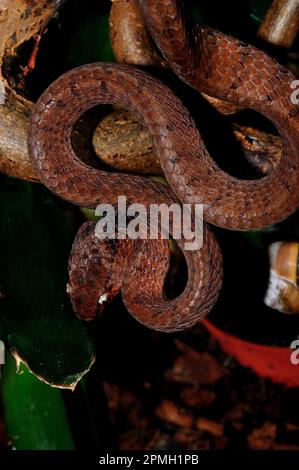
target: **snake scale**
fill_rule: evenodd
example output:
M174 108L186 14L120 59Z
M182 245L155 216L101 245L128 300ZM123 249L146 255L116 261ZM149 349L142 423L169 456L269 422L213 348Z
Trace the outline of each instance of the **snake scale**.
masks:
M205 221L231 230L251 230L271 225L288 217L299 206L299 163L298 159L299 137L299 110L291 101L291 84L294 79L290 71L262 52L249 45L196 22L187 15L180 0L137 0L149 31L166 60L180 78L197 90L260 112L272 121L283 138L283 149L279 164L272 173L258 180L239 180L222 171L209 155L193 120L181 102L163 83L135 67L115 64L99 63L83 66L68 72L55 81L42 95L33 110L28 135L29 154L42 182L52 191L67 201L86 207L94 208L101 202L117 205L117 195L126 195L128 204L174 203L203 204ZM68 291L77 316L87 320L94 319L104 306L100 299L110 300L120 291L128 311L139 321L152 329L170 332L190 327L199 321L210 311L216 300L221 287L222 271L221 253L216 240L206 223L203 230L203 245L201 250L184 252L188 268L188 280L184 291L174 299L167 299L162 286L169 267L169 250L167 240L98 240L95 234L95 224L87 221L79 231L70 254ZM86 166L75 154L71 144L71 132L76 121L85 111L99 104L116 104L133 112L143 123L148 130L170 187L139 176L106 172ZM178 244L184 249L183 238Z

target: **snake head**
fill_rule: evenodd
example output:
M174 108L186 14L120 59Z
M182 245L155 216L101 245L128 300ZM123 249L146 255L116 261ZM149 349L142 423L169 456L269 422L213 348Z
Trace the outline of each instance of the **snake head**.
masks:
M72 305L77 317L84 320L94 320L103 310L106 304L110 302L118 293L120 289L114 285L115 279L111 279L112 271L112 267L115 260L115 245L108 240L100 240L95 236L95 222L86 222L80 229L75 239L69 258L69 281L67 285L67 291L70 297Z

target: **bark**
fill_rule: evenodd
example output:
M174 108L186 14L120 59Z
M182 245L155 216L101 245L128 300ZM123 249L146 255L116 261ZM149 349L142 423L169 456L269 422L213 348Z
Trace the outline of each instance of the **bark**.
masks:
M258 32L258 36L260 37L269 43L282 48L288 49L292 46L299 29L299 0L274 0Z
M93 137L93 144L96 153L103 162L114 169L121 171L132 173L156 175L163 175L158 158L153 151L151 139L149 133L142 125L132 114L125 110L117 110L107 116L100 122L95 131ZM264 175L268 174L275 168L279 161L282 147L282 142L280 136L275 136L258 130L251 127L241 126L237 124L233 124L233 132L234 136L241 146L246 158L257 171L257 173Z
M37 39L64 0L0 0L0 123L0 171L24 179L37 180L37 175L30 163L27 151L27 126L33 104L16 90L11 76L7 76L6 67L18 54L19 47L31 39Z

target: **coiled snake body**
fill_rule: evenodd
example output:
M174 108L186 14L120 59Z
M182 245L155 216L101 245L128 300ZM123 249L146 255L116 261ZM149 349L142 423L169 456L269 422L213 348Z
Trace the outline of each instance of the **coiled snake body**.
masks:
M176 96L162 83L136 68L122 65L98 63L80 67L65 74L53 83L40 98L33 111L28 138L30 158L37 167L40 178L49 189L70 202L92 208L103 202L116 205L118 195L125 195L128 203L140 203L146 206L152 203L203 203L205 221L228 229L247 230L264 227L284 219L299 206L299 171L298 150L299 113L291 98L293 76L288 70L262 52L237 40L192 22L181 10L181 2L173 0L139 0L139 4L150 32L164 56L176 73L185 81L198 90L261 112L274 123L284 140L283 152L278 166L271 174L259 180L239 180L223 172L210 157L192 118ZM69 265L70 280L68 288L75 311L80 318L93 319L102 307L101 299L113 297L120 289L128 310L141 322L152 328L163 331L173 331L192 326L207 314L215 302L221 286L222 271L220 250L214 236L205 224L202 250L185 252L188 269L188 283L183 293L172 301L165 297L163 286L169 260L167 240L125 240L112 243L107 240L99 241L95 236L93 223L87 222L79 231L72 250ZM170 188L143 177L99 171L86 165L78 159L71 146L71 131L76 121L83 112L96 104L119 104L136 114L148 129ZM183 239L178 243L183 248Z

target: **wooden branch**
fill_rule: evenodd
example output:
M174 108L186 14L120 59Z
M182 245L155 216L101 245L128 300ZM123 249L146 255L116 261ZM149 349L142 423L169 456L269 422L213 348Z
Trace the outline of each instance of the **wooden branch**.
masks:
M131 173L146 174L154 175L158 176L163 174L159 161L153 150L150 136L148 132L136 118L129 112L125 110L117 110L103 118L98 125L93 136L93 144L96 153L103 162L117 171L122 171ZM274 136L250 127L241 126L237 124L233 124L233 132L236 139L240 144L244 152L246 158L257 171L260 174L265 175L269 173L275 168L279 161L281 153L282 143L280 136Z
M258 31L258 36L269 43L282 48L289 49L292 45L299 29L299 0L274 0L272 5L268 11L266 16Z
M13 87L13 77L6 76L5 65L17 55L19 47L31 38L35 38L46 26L64 0L0 0L0 123L0 171L25 179L37 180L36 172L31 166L27 152L27 131L28 121L33 104L28 100L20 95Z
M153 151L151 139L148 132L136 118L129 112L125 110L117 110L106 116L100 122L95 131L93 137L93 143L94 149L99 158L109 166L117 170L132 173L156 175L163 175L159 160Z
M143 19L137 5L134 0L121 0L113 1L109 20L110 26L110 35L111 45L117 61L121 63L149 66L167 67L167 64L152 40L145 27Z

